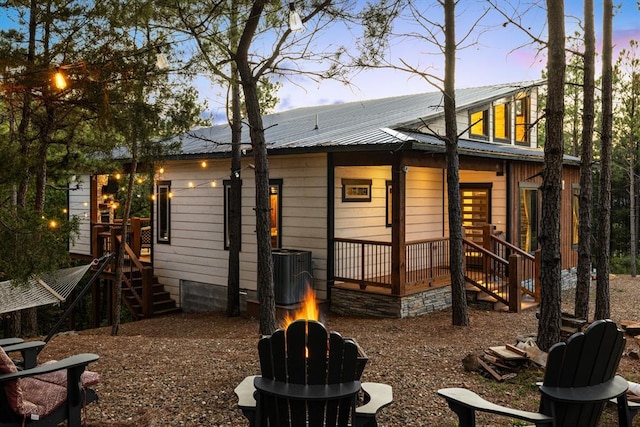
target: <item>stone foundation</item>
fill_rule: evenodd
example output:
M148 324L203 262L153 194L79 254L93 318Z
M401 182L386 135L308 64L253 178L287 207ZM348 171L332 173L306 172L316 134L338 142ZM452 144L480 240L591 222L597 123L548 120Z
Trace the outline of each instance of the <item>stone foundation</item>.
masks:
M339 315L396 318L413 317L441 310L451 306L451 290L448 286L423 290L402 297L386 294L374 293L360 290L337 287L332 288L331 295L331 311Z
M359 316L389 318L401 318L418 316L442 310L451 307L451 291L450 286L444 286L422 290L401 297L388 294L378 293L348 287L334 286L331 290L331 312L345 316ZM576 270L572 269L562 271L562 290L575 288L576 280Z

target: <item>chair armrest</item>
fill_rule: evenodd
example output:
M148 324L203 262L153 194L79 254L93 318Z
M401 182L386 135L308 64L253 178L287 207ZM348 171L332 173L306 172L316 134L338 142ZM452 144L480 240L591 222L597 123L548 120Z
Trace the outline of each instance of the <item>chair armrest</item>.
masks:
M365 399L365 404L356 408L356 414L366 416L375 416L378 410L392 403L393 399L392 388L390 385L379 383L364 382L361 385L363 391L369 400Z
M84 366L99 359L99 355L87 353L85 354L80 354L69 357L53 363L45 364L29 369L0 375L0 383L10 380L15 379L29 377L37 375L44 374L61 370Z
M554 419L541 413L518 410L495 404L484 399L475 393L469 390L461 388L448 388L438 390L437 394L446 399L450 407L460 416L458 409L484 412L511 417L533 423L537 425L547 424L552 425Z
M4 347L16 344L22 343L24 340L20 338L4 338L0 339L0 347Z
M258 375L246 376L241 383L233 390L238 397L238 407L242 409L244 408L255 409L256 405L256 401L254 395L256 390L254 386L254 380Z
M620 376L616 376L612 379L604 383L592 386L566 388L568 387L551 387L543 385L539 387L542 394L554 400L564 402L602 402L617 397L626 392L628 388L628 384L626 380Z
M24 342L6 346L2 349L8 354L14 352L20 352L22 357L22 363L17 364L23 369L29 369L37 366L37 358L38 354L41 350L47 343L43 341L32 341L30 342Z
M274 396L295 400L306 400L310 401L319 400L334 400L354 396L360 390L361 386L360 381L353 381L335 384L308 385L304 384L295 384L258 377L254 378L254 386L259 391Z

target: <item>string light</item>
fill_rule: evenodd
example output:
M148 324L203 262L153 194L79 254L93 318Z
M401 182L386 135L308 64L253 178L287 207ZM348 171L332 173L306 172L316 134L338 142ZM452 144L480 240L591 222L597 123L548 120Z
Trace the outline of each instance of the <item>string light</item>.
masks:
M59 68L56 73L54 75L54 83L57 89L62 90L66 89L67 87L67 82L65 77L63 73L62 73Z

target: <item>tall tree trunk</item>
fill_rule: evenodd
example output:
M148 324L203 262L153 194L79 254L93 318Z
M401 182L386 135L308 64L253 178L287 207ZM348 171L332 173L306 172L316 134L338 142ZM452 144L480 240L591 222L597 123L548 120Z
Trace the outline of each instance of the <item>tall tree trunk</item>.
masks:
M239 275L240 265L239 259L241 239L241 139L242 132L240 88L237 78L238 77L235 63L232 63L233 68L231 86L231 101L232 111L231 115L232 145L231 174L230 172L231 185L229 202L229 248L228 271L227 302L226 316L232 317L240 315L240 279Z
M629 208L630 212L630 275L635 278L637 274L637 239L636 218L635 173L635 151L633 147L634 144L631 141L630 146L631 146L629 162L629 176L630 188L629 186L630 204Z
M241 79L245 100L255 167L257 261L257 278L260 307L260 334L266 335L274 332L277 327L276 323L273 278L273 263L271 249L270 231L269 168L265 136L261 114L256 79L253 75L248 59L248 51L267 0L255 0L253 4L238 46L238 51L235 59Z
M445 24L445 66L444 89L444 101L447 167L448 207L450 250L450 260L452 303L452 324L459 326L468 326L469 322L465 290L464 269L464 260L462 228L462 217L460 205L459 172L458 138L455 93L455 56L456 52L455 17L455 0L445 0L444 4Z
M597 254L597 275L596 298L594 319L605 319L610 317L609 263L610 257L611 184L612 131L612 51L612 31L613 9L612 0L603 0L603 34L602 57L602 120L601 143L601 162L599 212L597 240L600 248Z
M564 5L561 1L547 0L548 40L548 91L546 105L546 141L544 149L544 164L542 172L542 217L540 238L542 271L541 272L541 300L537 344L544 351L548 351L551 346L560 340L561 290L560 214L560 209L563 151L564 89L566 58L565 53Z
M579 208L578 253L577 278L574 313L578 317L587 319L589 312L589 296L591 280L591 247L593 191L592 172L594 115L595 71L595 40L594 9L593 0L584 0L584 39L585 49L584 54L583 99L581 149Z

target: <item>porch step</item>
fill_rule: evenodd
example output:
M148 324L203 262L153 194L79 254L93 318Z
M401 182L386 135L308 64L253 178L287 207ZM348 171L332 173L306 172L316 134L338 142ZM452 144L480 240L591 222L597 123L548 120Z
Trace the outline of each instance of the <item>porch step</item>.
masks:
M466 284L466 290L467 300L468 304L484 310L503 311L508 311L509 307L505 304L499 301L494 297L486 293L480 289L470 284ZM523 294L521 300L521 309L524 310L537 307L539 305L529 294Z

